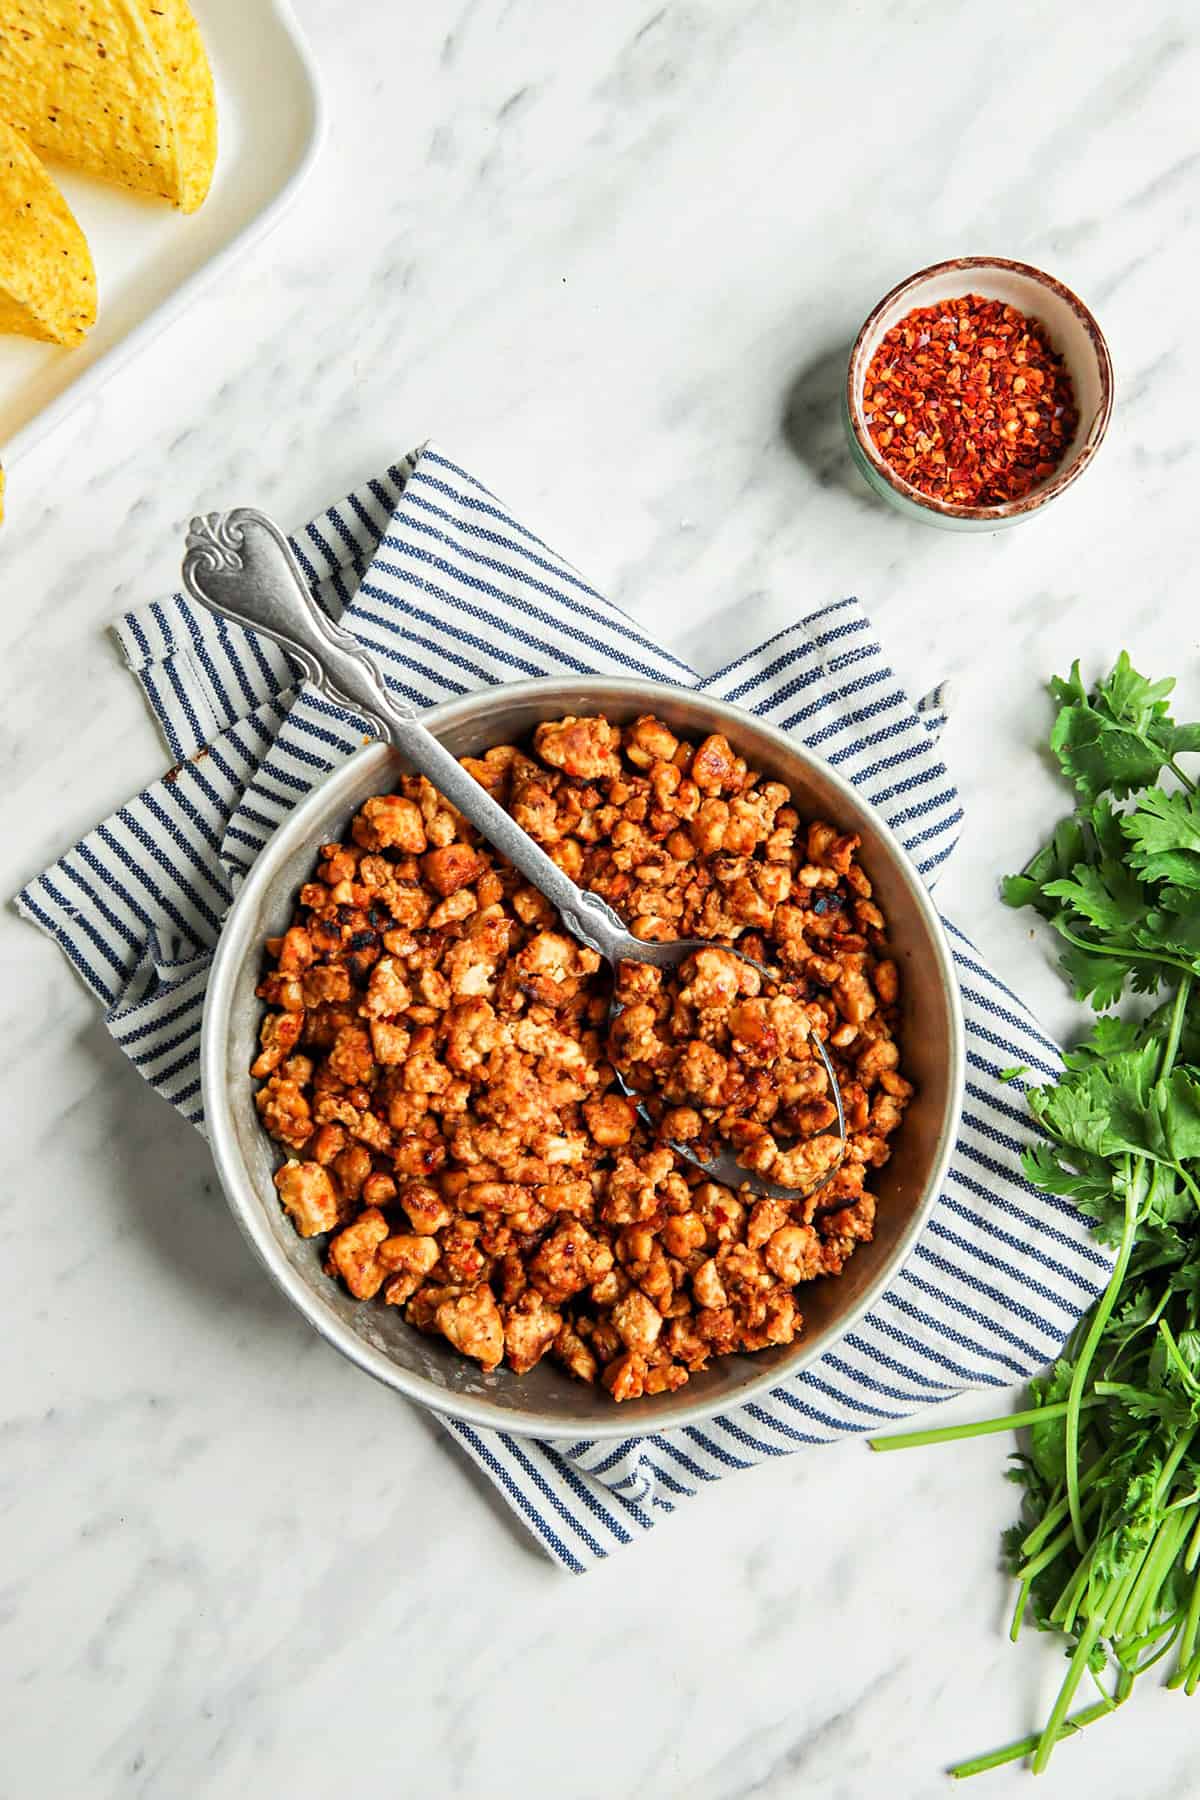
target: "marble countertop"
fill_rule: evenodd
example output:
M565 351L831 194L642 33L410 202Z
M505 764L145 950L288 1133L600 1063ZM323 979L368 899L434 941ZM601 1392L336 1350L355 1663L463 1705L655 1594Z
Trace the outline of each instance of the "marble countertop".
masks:
M331 137L311 182L275 234L15 471L1 549L3 892L7 894L162 767L160 744L104 629L125 606L173 586L186 518L200 507L255 503L296 522L428 434L502 494L618 601L706 667L828 599L857 591L914 693L949 675L956 705L944 745L969 813L942 902L1058 1033L1074 1022L1042 941L996 902L995 882L1041 839L1064 799L1033 747L1048 721L1039 683L1079 654L1093 670L1125 644L1151 673L1179 672L1193 717L1200 702L1197 642L1200 163L1194 146L1200 31L1185 7L931 1L889 9L743 0L459 1L450 8L298 0L327 83ZM445 1800L552 1790L582 1800L642 1792L709 1800L940 1795L947 1761L1004 1742L1041 1720L1063 1665L1044 1645L1009 1646L996 1538L1012 1512L1003 1440L880 1459L855 1442L731 1478L586 1578L558 1574L428 1421L324 1348L265 1282L225 1210L202 1142L131 1073L59 952L7 912L0 921L5 1027L3 1729L0 1795L319 1799L363 1779ZM970 251L1005 254L1049 267L1090 301L1110 338L1118 379L1115 419L1096 469L1042 518L1013 532L964 539L905 522L873 500L849 467L835 405L848 345L873 299L916 266ZM1058 1752L1050 1793L1194 1795L1196 1712L1150 1683L1129 1710ZM1004 1772L981 1791L1016 1795L1029 1778Z

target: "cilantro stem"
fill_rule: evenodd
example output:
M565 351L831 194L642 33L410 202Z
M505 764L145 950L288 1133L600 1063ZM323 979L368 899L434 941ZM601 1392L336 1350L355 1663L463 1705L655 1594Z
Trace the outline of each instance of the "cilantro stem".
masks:
M1067 1715L1067 1711L1092 1654L1104 1631L1110 1608L1121 1601L1132 1577L1128 1575L1115 1575L1106 1584L1098 1606L1079 1635L1079 1641L1070 1654L1070 1666L1064 1679L1033 1754L1033 1775L1042 1775Z
M1093 1648L1106 1630L1110 1614L1122 1606L1133 1579L1131 1575L1112 1577L1102 1591L1099 1605L1091 1614L1071 1654L1068 1671L1039 1740L1033 1759L1032 1768L1035 1774L1044 1772L1080 1680L1088 1665Z
M1010 1625L1009 1638L1015 1644L1019 1639L1021 1625L1031 1589L1031 1580L1027 1575L1021 1581Z
M1182 1685L1186 1669L1194 1654L1198 1630L1200 1630L1200 1577L1193 1584L1180 1644L1177 1668L1167 1685L1171 1687Z
M1163 1469L1156 1487L1156 1497L1160 1506L1167 1500L1174 1477L1196 1434L1198 1427L1193 1426L1180 1435L1163 1465ZM1181 1362L1190 1385L1195 1388L1194 1380ZM1167 1330L1164 1320L1161 1329ZM1177 1346L1174 1355L1179 1356ZM1174 1348L1174 1338L1171 1342Z
M1037 1552L1050 1534L1056 1531L1069 1512L1068 1501L1064 1497L1059 1499L1046 1512L1037 1526L1025 1537L1020 1546L1021 1555L1027 1559ZM1081 1493L1095 1482L1107 1467L1115 1450L1110 1446L1094 1459L1079 1481Z
M954 1779L962 1779L994 1769L1032 1754L1038 1746L1040 1734L1034 1733L1002 1748L954 1766L948 1772ZM1060 1729L1060 1738L1066 1738L1114 1710L1120 1704L1119 1700L1105 1698L1083 1709L1072 1717L1064 1720Z
M1055 916L1051 922L1055 931L1074 946L1092 954L1117 957L1127 962L1151 962L1174 968L1190 978L1194 973L1193 965L1163 952L1155 952L1140 948L1106 945L1080 937L1064 925L1061 914Z
M1126 1630L1137 1636L1149 1627L1149 1613L1170 1563L1174 1561L1180 1541L1186 1533L1188 1521L1180 1522L1180 1515L1169 1515L1161 1521L1136 1574L1131 1590L1120 1615L1112 1619L1112 1634L1118 1637Z
M1185 1553L1184 1568L1187 1573L1192 1573L1195 1569L1200 1556L1200 1525L1199 1523Z
M1180 1163L1171 1165L1182 1180L1199 1212L1200 1210L1200 1188Z
M1114 1612L1111 1621L1111 1635L1118 1639L1125 1630L1136 1636L1136 1619L1143 1597L1152 1582L1158 1554L1170 1535L1167 1521L1160 1521L1155 1527L1151 1538L1128 1571L1131 1583L1122 1607Z
M1200 1389L1182 1357L1166 1319L1160 1319L1157 1329L1157 1333L1163 1345L1168 1363L1175 1368L1185 1389L1193 1395L1200 1393Z
M1188 792L1195 793L1197 789L1196 785L1183 771L1173 757L1169 757L1166 764Z
M927 1446L1012 1430L1061 1417L1066 1413L1068 1403L1064 1400L983 1421L902 1434L868 1439L869 1448L879 1452ZM1099 1399L1082 1404L1101 1404Z
M1140 1334L1155 1327L1162 1313L1171 1299L1171 1290L1167 1288L1160 1297L1152 1312L1139 1324L1129 1331L1128 1335L1121 1343L1109 1365L1110 1369L1125 1357L1134 1341Z
M1018 1579L1027 1587L1033 1578L1056 1559L1071 1541L1073 1534L1069 1519L1058 1532L1030 1559L1021 1568L1018 1573Z
M1179 1636L1181 1625L1181 1614L1174 1614L1171 1620L1165 1621L1147 1636L1152 1637L1166 1630L1168 1634L1165 1640L1153 1654L1127 1671L1131 1683L1134 1678L1143 1674L1169 1653Z
M1138 1636L1148 1631L1168 1572L1176 1560L1181 1545L1195 1516L1194 1509L1191 1513L1168 1515L1167 1524L1170 1528L1166 1531L1143 1584L1135 1612L1131 1610L1130 1629Z
M1051 1623L1068 1635L1073 1629L1076 1615L1088 1591L1092 1575L1095 1545L1088 1550L1078 1564L1072 1576L1060 1594L1050 1614Z
M1018 1570L1018 1579L1026 1583L1052 1563L1055 1559L1072 1541L1073 1533L1071 1521L1067 1517L1060 1528L1037 1553ZM1095 1498L1093 1494L1088 1496L1083 1509L1086 1516L1094 1508Z
M1171 1071L1179 1046L1185 1014L1193 981L1193 972L1188 969L1175 994L1162 1060L1158 1075L1158 1083L1160 1088Z
M1126 1638L1121 1646L1121 1654L1126 1659L1135 1656L1153 1642L1155 1642L1166 1632L1182 1626L1185 1620L1186 1609L1181 1607L1167 1617L1157 1623L1144 1633L1132 1639Z
M1127 1156L1124 1219L1116 1262L1107 1286L1093 1310L1084 1344L1073 1368L1065 1415L1065 1444L1067 1497L1076 1546L1081 1555L1086 1552L1087 1544L1083 1529L1080 1495L1079 1457L1079 1430L1084 1388L1096 1350L1126 1275L1142 1201L1148 1188L1145 1161L1139 1158L1131 1172Z
M1137 1158L1132 1168L1126 1158L1125 1204L1121 1238L1112 1275L1093 1311L1085 1340L1073 1369L1064 1430L1065 1441L1067 1496L1077 1550L1082 1554L1087 1550L1080 1504L1079 1445L1080 1413L1086 1381L1098 1346L1127 1272L1143 1201L1151 1196L1157 1176L1156 1169L1147 1176L1145 1159ZM1165 1083L1177 1053L1193 977L1188 971L1177 986L1157 1079L1160 1090Z

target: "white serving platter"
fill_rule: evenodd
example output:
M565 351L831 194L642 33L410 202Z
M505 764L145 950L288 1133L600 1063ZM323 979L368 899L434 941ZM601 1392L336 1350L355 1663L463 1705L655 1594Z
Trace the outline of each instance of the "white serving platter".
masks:
M175 320L208 281L275 223L297 192L318 152L325 119L316 67L287 0L191 0L211 59L217 93L219 148L213 187L202 207L188 218L167 205L52 165L52 171L90 242L97 273L100 315L84 346L71 351L15 337L0 337L0 455L10 468L71 409L90 396L150 339Z

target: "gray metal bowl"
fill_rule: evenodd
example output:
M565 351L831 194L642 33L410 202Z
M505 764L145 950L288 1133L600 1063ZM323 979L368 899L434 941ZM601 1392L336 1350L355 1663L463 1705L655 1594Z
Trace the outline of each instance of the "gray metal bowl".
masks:
M431 710L429 728L457 755L480 754L491 745L523 739L543 719L600 712L620 723L651 710L677 730L695 737L719 729L751 764L788 785L802 815L820 816L863 837L863 859L886 917L902 983L905 1068L917 1087L889 1163L871 1182L879 1200L876 1238L853 1257L842 1275L806 1286L801 1299L806 1331L798 1344L718 1360L679 1391L615 1406L604 1391L583 1385L547 1360L525 1375L482 1372L441 1340L422 1336L394 1308L356 1303L322 1271L321 1244L296 1236L271 1182L278 1152L259 1124L249 1074L263 1007L255 998L263 939L285 930L299 887L310 878L320 843L340 838L363 801L393 784L403 765L391 748L376 744L361 750L298 805L261 853L229 913L215 955L205 1011L202 1054L205 1115L217 1169L234 1216L278 1285L320 1334L364 1371L432 1409L473 1423L539 1437L611 1438L690 1424L746 1401L817 1360L872 1306L908 1256L938 1192L954 1143L961 1104L964 1062L961 1007L949 947L924 885L901 845L877 812L822 760L796 741L733 706L649 681L596 679L570 681L545 679L485 690Z

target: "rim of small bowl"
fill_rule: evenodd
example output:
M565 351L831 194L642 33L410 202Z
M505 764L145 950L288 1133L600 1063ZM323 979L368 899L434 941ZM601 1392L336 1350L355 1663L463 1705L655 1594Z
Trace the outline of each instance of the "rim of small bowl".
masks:
M330 787L352 788L360 760L385 748L378 742L367 743L308 793L281 823L255 860L225 918L213 959L202 1022L201 1073L206 1132L223 1193L239 1227L276 1284L308 1322L328 1342L361 1370L439 1415L476 1425L544 1439L608 1440L693 1425L785 1383L834 1347L870 1310L909 1259L940 1192L958 1136L965 1084L965 1033L961 996L947 933L931 895L907 850L874 805L810 747L734 704L702 696L715 724L746 725L781 743L787 751L820 766L822 775L871 821L876 849L898 866L924 922L947 1004L949 1083L937 1145L918 1200L887 1264L823 1342L800 1339L785 1368L776 1364L748 1377L735 1393L674 1408L658 1427L640 1410L635 1419L616 1405L613 1419L583 1424L550 1413L497 1408L488 1401L444 1390L392 1360L338 1319L280 1250L267 1223L258 1189L241 1155L226 1086L226 1050L233 992L241 964L234 953L238 915L252 914L262 894L278 879L276 866L291 839L322 806ZM425 718L436 727L502 693L515 700L533 699L557 685L576 703L594 698L598 708L617 695L639 701L676 696L678 688L638 678L541 678L473 692L430 709Z
M1034 265L1008 258L971 256L944 260L923 268L898 283L881 298L867 316L851 349L845 391L846 413L854 441L871 468L900 499L941 517L985 522L1016 519L1031 514L1071 485L1091 463L1106 433L1112 412L1114 379L1111 357L1104 334L1090 309L1070 288ZM988 269L1000 269L1026 276L1064 301L1083 325L1096 358L1102 396L1083 445L1063 468L1023 498L990 506L971 506L946 502L920 492L900 477L882 457L864 425L856 392L858 371L865 345L882 313L907 292L932 277Z

